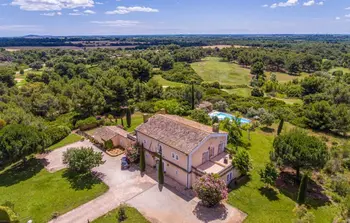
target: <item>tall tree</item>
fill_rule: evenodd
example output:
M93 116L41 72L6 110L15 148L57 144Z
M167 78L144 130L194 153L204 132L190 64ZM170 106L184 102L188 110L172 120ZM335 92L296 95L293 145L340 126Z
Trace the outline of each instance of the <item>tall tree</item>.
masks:
M305 202L307 190L308 179L308 175L306 174L305 173L302 179L301 184L300 184L298 193L297 202L300 204L304 204Z
M143 172L144 172L146 167L145 158L145 153L143 145L142 145L140 149L140 171Z
M158 181L160 185L163 185L164 183L164 169L163 164L162 151L160 151L159 156L158 171Z
M323 168L329 158L327 147L325 143L319 139L313 136L309 136L305 131L298 129L294 129L289 132L276 137L273 144L273 150L271 154L271 158L276 161L278 165L291 167L295 169L297 173L297 179L299 179L301 169L311 170Z
M131 111L129 107L127 108L126 109L126 113L127 127L130 128L131 124Z

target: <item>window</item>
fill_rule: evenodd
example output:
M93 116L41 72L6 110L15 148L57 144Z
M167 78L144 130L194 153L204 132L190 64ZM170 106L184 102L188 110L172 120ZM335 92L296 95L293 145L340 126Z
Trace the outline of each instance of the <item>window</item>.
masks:
M210 158L214 157L215 153L215 148L213 147L209 147L210 157Z
M144 138L143 143L143 145L146 146L147 142Z
M204 163L208 161L209 161L209 152L207 151L208 152L204 152L202 155L202 163Z
M176 169L175 174L178 175L178 170L177 171Z
M224 152L224 143L222 142L221 141L218 147L218 153L220 153Z
M233 173L231 171L228 175L227 173L227 183L230 183L232 181L233 177Z
M173 159L178 160L179 160L179 156L175 153L172 152L171 155Z

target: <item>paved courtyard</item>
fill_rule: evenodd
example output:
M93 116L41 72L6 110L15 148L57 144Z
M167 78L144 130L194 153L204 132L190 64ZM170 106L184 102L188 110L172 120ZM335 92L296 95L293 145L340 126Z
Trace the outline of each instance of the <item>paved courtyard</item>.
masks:
M104 194L97 198L49 222L52 223L85 223L93 220L116 208L122 203L126 203L136 208L152 222L156 223L161 222L171 223L208 222L219 222L236 223L243 221L246 215L237 209L227 205L223 205L215 209L207 209L198 204L199 200L180 189L177 183L166 177L166 186L160 187L154 179L154 175L151 170L148 175L141 176L140 172L136 168L132 168L122 171L120 167L121 157L111 157L104 153L103 157L106 163L92 170L98 172L102 180L109 186L109 190ZM91 147L96 151L102 152L90 142L85 140L55 150L45 156L46 167L51 173L67 167L62 162L62 156L63 152L70 148L77 147Z

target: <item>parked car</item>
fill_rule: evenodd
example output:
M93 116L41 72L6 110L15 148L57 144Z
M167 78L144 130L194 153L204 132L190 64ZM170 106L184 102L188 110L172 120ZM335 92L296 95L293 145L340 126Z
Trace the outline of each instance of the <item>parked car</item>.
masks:
M122 157L121 162L121 169L124 170L129 168L130 167L130 163L127 157Z

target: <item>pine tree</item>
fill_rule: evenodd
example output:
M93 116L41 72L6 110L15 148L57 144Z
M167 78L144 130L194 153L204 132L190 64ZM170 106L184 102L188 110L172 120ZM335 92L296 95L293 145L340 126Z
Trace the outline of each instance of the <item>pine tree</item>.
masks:
M158 176L159 184L163 185L164 183L164 174L163 167L162 154L160 154L160 157L158 167Z
M126 115L127 127L130 128L131 124L131 112L130 108L127 108L126 111Z
M278 127L277 134L277 135L281 135L280 134L282 131L284 123L284 119L281 119Z
M145 162L145 153L143 145L142 146L140 152L140 171L143 172L144 172L146 167Z
M298 195L297 200L298 203L301 204L305 203L306 196L307 190L308 178L308 176L309 175L305 174L302 179L301 183L299 187Z

